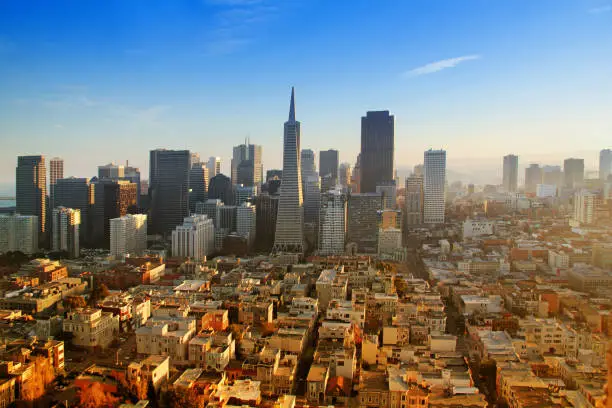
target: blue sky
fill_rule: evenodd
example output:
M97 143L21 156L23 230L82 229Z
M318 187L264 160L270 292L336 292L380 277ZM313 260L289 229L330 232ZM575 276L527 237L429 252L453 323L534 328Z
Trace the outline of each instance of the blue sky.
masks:
M534 160L557 165L566 156L584 157L587 168L596 166L597 150L610 146L612 134L612 5L604 0L320 0L54 1L0 0L0 182L13 182L17 154L41 154L64 157L66 175L93 176L99 164L128 161L148 173L148 150L156 147L187 148L204 156L221 156L227 171L232 147L249 136L252 142L264 145L264 167L273 168L281 165L282 124L287 116L290 86L296 86L297 117L302 123L302 147L320 150L337 147L343 161L354 162L360 144L360 118L367 110L388 109L396 116L396 160L399 168L420 163L425 148L447 148L449 166L472 177L500 177L501 155L511 152L521 155L521 167Z

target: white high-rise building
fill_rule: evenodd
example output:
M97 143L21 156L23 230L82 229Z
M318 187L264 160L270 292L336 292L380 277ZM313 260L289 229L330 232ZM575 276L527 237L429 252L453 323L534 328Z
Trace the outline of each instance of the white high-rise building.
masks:
M207 165L209 177L209 181L216 175L221 173L221 158L212 156L208 159Z
M54 251L64 251L68 253L70 257L78 257L80 254L80 248L79 235L81 220L81 213L79 209L75 209L63 207L57 207L53 209L52 218L52 247Z
M203 260L215 251L215 238L214 223L212 219L205 215L201 214L184 218L183 224L176 227L172 234L172 255L176 257L188 257L197 261Z
M396 251L402 248L402 233L401 229L397 228L380 228L378 234L378 254L381 255L385 254L388 255L394 254Z
M147 216L143 214L129 214L122 217L110 220L110 244L111 256L120 257L129 254L141 254L147 247Z
M597 209L601 206L602 202L601 196L597 193L586 190L579 190L574 195L574 213L573 218L577 223L590 225L595 223L598 217Z
M283 163L283 171L276 227L275 241L272 252L277 253L285 252L302 254L304 250L303 217L303 201L301 173L300 122L296 121L294 89L292 87L289 115L288 119L284 124Z
M236 224L236 233L246 238L248 243L249 249L255 241L256 233L256 207L250 203L245 202L241 206L237 207Z
M445 198L446 176L446 151L442 150L434 150L430 149L424 153L424 217L423 222L426 224L440 224L445 222Z
M347 197L339 187L323 194L321 201L320 218L319 241L319 254L324 256L331 255L343 255L345 248L347 205Z
M11 251L19 251L29 255L38 252L38 217L29 215L0 215L0 253Z

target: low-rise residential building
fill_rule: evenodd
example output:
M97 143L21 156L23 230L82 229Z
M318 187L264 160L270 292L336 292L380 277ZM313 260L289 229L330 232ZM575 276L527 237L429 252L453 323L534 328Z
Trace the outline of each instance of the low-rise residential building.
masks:
M94 347L106 348L115 338L119 331L119 317L99 309L91 309L79 309L69 312L63 323L63 332L71 334L71 341L73 345L88 348L96 348Z

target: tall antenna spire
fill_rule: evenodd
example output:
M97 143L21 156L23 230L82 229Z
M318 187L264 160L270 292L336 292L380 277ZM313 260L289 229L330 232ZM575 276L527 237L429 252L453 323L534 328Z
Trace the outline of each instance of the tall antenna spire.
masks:
M289 115L289 122L295 122L295 104L294 91L294 87L292 87L291 92L291 97Z

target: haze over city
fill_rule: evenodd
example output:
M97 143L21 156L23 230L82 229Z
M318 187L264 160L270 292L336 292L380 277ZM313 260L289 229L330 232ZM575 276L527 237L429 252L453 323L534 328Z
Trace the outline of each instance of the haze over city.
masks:
M340 161L354 163L359 150L360 118L367 110L389 110L396 118L396 166L402 176L422 160L422 152L430 147L448 150L449 178L478 183L501 183L501 156L510 152L519 154L521 170L531 162L560 165L565 157L584 157L586 172L597 168L598 150L608 145L612 128L609 112L612 105L609 41L612 31L612 13L608 4L600 1L362 1L350 2L246 0L207 0L186 2L149 2L145 8L124 2L1 2L0 7L0 183L8 194L14 187L15 156L41 153L64 157L66 175L93 176L98 164L129 161L148 175L148 150L155 148L186 148L205 156L221 156L227 174L232 147L246 138L264 147L263 162L266 169L282 167L282 122L286 116L287 91L293 84L299 95L297 107L302 124L302 148L340 150Z

